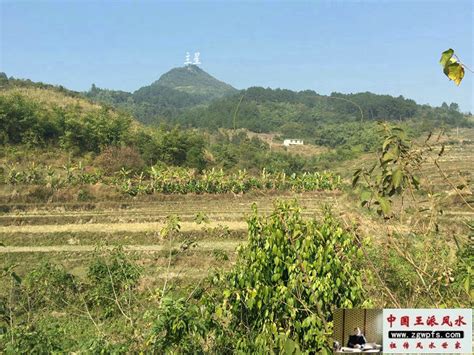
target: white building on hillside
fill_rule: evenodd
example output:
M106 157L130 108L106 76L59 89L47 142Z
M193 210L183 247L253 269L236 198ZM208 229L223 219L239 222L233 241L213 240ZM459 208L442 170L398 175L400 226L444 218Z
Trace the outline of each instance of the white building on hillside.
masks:
M285 139L283 143L284 146L297 145L303 145L303 140L299 139Z

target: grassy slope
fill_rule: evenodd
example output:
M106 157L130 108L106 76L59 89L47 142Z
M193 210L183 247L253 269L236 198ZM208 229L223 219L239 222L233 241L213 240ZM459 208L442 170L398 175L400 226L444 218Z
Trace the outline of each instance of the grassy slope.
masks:
M12 86L0 87L0 95L3 96L10 97L16 95L23 97L29 101L39 105L44 110L50 111L56 108L79 107L82 114L83 115L89 112L96 112L104 109L104 106L99 103L90 100L80 95L73 92L61 91L54 87L41 88L32 85L30 86ZM116 117L116 111L108 109L112 118ZM135 120L132 125L136 126L141 125Z

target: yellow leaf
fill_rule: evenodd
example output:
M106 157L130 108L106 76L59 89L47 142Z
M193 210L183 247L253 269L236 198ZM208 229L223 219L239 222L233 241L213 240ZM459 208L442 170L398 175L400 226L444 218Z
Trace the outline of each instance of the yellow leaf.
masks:
M452 80L459 86L464 76L464 70L463 66L458 63L452 63L447 66L447 74L446 74L450 80Z

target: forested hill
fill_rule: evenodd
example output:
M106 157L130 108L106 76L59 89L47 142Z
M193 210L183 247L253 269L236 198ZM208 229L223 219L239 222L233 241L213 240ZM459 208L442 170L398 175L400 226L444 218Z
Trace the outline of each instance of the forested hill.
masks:
M447 125L464 126L467 122L455 103L437 108L426 105L419 105L415 101L399 96L379 95L367 92L352 94L333 93L327 97L310 90L296 92L290 90L253 87L240 91L225 83L216 79L197 66L190 65L185 67L172 69L150 85L141 88L133 93L99 89L93 85L92 89L85 94L90 99L128 110L141 122L151 124L160 122L177 123L185 127L193 127L210 129L227 128L245 128L255 132L277 132L283 135L304 138L321 136L315 140L322 145L328 130L340 130L340 124L344 123L343 131L353 129L351 123L362 121L405 121L415 120L422 130ZM339 144L335 139L334 144Z
M253 173L258 173L264 168L269 172L285 171L289 174L304 171L314 171L317 166L326 168L327 160L308 159L280 150L271 150L269 144L255 137L251 137L241 131L229 135L225 132L214 132L210 134L200 130L190 130L163 124L158 127L142 125L126 112L86 99L80 94L61 87L19 79L9 78L0 72L0 159L12 155L12 162L21 154L31 154L32 172L39 165L49 166L51 159L62 166L68 166L71 159L88 164L107 174L116 174L123 169L130 172L146 172L148 167L157 165L160 169L175 166L197 169L199 172L203 169L224 168L228 171L246 170ZM0 165L0 179L6 170Z
M191 66L173 69L161 76L159 80L132 93L126 92L100 89L93 85L90 91L81 94L61 87L24 80L9 78L4 74L0 76L0 86L32 87L53 89L69 96L85 96L91 100L128 111L139 121L150 124L161 122L180 125L185 127L215 130L221 128L245 128L254 132L267 132L278 133L286 137L298 137L319 145L335 147L347 144L355 144L359 139L356 133L371 127L375 121L409 122L416 131L421 132L444 126L466 126L471 124L459 110L458 105L453 103L435 107L418 104L414 101L400 96L379 95L367 92L352 94L333 93L327 97L310 90L296 92L291 90L254 87L240 91L214 78L196 66ZM359 122L365 122L362 130ZM367 141L366 133L361 139ZM353 142L348 142L348 137L352 137Z
M193 65L173 69L162 75L159 79L148 86L145 86L132 93L120 91L100 89L93 85L90 91L85 94L88 98L104 103L110 104L114 106L130 110L133 115L140 121L144 123L153 123L162 120L166 120L175 117L188 108L208 103L214 99L235 93L238 91L230 85L218 80L197 66Z
M298 137L314 137L333 125L339 126L357 122L390 121L400 121L415 120L427 129L431 126L454 125L462 126L468 124L463 114L459 112L458 105L454 103L435 108L427 105L419 105L415 101L399 96L379 95L367 92L354 94L333 93L329 96L320 95L310 90L297 92L288 90L253 87L236 94L216 100L207 106L190 109L172 120L184 126L214 129L221 128L246 128L255 132L278 132L287 136Z
M237 90L230 85L218 80L197 66L195 65L186 65L188 66L173 69L161 76L160 79L153 83L150 87L166 87L191 94L204 95L210 98L216 98L237 92ZM138 90L134 94L139 94L144 88Z

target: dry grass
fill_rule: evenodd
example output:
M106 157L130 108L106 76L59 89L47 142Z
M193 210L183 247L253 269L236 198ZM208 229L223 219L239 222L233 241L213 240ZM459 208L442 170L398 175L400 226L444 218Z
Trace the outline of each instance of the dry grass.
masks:
M26 88L20 87L14 87L10 89L0 91L0 95L8 96L11 95L20 95L31 100L32 101L45 106L52 106L52 105L60 107L73 106L79 106L83 112L97 111L102 107L84 99L67 96L60 92L53 90L30 87Z
M97 247L93 245L57 245L55 246L9 246L0 248L0 253L46 253L69 252L93 252ZM200 241L198 245L200 251L208 251L218 249L230 251L234 251L242 242L233 240L231 241ZM160 252L169 250L169 245L165 241L165 244L145 245L125 245L123 250L131 252ZM180 244L175 243L171 245L173 248L180 247ZM113 246L104 247L112 250Z
M158 231L165 227L165 223L160 222L158 223L121 223L105 224L101 223L91 224L87 223L83 224L44 225L7 226L0 227L0 235L3 234L25 233L29 234L46 233L63 233L67 232L72 233L78 232L99 233L105 231L109 233L122 232L129 232L131 233L153 231ZM211 222L205 225L209 228L216 228L222 225L226 226L231 230L244 230L246 227L246 223L242 221L225 221L225 223ZM202 226L192 222L181 222L180 224L182 232L187 232L201 230Z

